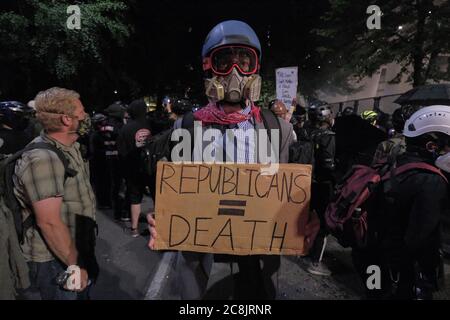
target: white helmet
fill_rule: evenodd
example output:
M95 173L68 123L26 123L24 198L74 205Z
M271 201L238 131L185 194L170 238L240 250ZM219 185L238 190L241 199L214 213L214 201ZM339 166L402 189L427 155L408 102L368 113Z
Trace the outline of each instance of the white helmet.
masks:
M440 132L450 136L450 106L440 105L431 106L425 107L417 111L406 121L403 134L407 137L417 137L424 134L434 132Z

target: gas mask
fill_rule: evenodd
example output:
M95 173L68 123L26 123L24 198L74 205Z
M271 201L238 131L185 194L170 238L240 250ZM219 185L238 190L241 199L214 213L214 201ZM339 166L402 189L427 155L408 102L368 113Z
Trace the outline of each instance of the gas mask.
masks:
M235 67L230 74L226 76L214 76L213 78L205 80L206 95L213 101L224 101L232 103L238 103L247 99L253 101L259 100L261 88L261 77L257 74L249 76L241 76Z
M84 119L80 120L78 120L79 122L77 130L70 133L75 133L79 135L81 137L88 135L92 127L90 115L86 114Z
M442 170L448 173L450 173L450 152L447 152L447 153L438 157L435 162L435 165Z
M217 48L212 51L209 57L204 59L204 70L210 70L213 77L205 80L206 95L213 101L224 101L232 103L237 103L247 100L255 101L259 100L261 88L261 78L258 73L259 65L258 54L254 48L237 45L232 45Z

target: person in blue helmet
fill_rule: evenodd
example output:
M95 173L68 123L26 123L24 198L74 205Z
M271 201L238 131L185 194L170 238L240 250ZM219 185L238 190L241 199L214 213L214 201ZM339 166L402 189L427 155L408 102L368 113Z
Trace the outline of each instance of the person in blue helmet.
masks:
M286 163L289 159L289 147L293 142L293 129L290 123L280 119L270 110L263 110L256 106L254 102L259 100L261 85L261 77L259 73L262 54L260 42L254 30L247 24L240 21L230 20L218 24L209 33L204 43L202 51L205 91L209 104L193 113L184 115L186 124L190 116L193 120L202 122L203 129L214 127L219 129L222 133L222 139L215 140L224 149L230 143L244 151L233 158L229 158L226 152L215 154L216 161L243 163L258 163L258 158L255 149L255 139L246 139L238 134L239 129L245 131L249 129L264 130L280 130L281 138L278 157L280 163ZM280 265L280 256L266 256L236 256L232 259L238 263L239 272L235 278L233 299L273 299L277 296L272 277L277 271ZM211 254L187 252L178 252L176 268L181 299L199 299L204 298L214 260L220 260ZM151 235L149 246L153 250L157 236L153 214L149 214L147 218ZM235 134L235 142L224 133L226 129L231 129ZM269 118L278 124L276 128L269 125Z

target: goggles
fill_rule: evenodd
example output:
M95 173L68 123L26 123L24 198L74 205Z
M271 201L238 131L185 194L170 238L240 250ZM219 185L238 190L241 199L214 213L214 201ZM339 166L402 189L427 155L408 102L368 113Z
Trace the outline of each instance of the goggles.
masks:
M258 70L259 64L257 51L252 48L243 46L227 46L225 47L220 47L213 50L208 58L205 58L203 69L207 70L211 69L215 74L223 76L230 74L235 66L242 75L248 75L255 74Z

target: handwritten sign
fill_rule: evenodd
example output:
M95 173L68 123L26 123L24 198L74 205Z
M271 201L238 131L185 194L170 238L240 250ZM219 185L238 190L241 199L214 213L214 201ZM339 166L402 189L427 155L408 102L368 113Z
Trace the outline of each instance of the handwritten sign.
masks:
M162 249L230 254L238 255L271 254L304 255L306 250L304 244L305 227L308 219L311 179L311 165L281 164L277 173L273 175L262 175L260 164L215 164L193 163L176 164L168 162L158 162L155 211L158 236L156 244L157 249Z
M276 69L276 91L277 99L282 101L288 109L288 114L289 120L294 110L295 106L291 106L293 99L297 97L298 75L298 67L289 67L285 68L280 68Z

